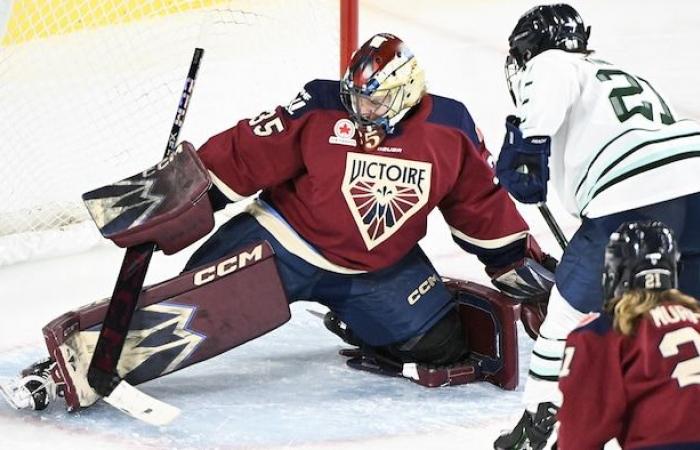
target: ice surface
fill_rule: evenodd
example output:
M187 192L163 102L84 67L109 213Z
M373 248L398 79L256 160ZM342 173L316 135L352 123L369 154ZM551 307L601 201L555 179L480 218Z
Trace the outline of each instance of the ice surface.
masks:
M208 448L425 449L488 449L500 429L509 427L520 414L519 391L505 392L485 383L431 390L405 381L351 371L336 353L343 344L304 309L321 307L308 303L294 304L292 321L271 334L224 355L143 386L144 391L182 409L183 415L168 427L154 428L140 423L103 404L77 414L67 414L58 404L44 413L18 412L0 404L0 449L181 449ZM407 41L425 67L432 92L461 99L468 106L494 152L500 147L504 118L512 109L502 74L507 36L519 15L535 3L530 1L418 1L380 0L362 1L360 39L381 31L393 32ZM626 0L613 2L588 0L573 2L593 29L591 44L602 56L647 76L661 92L665 92L681 115L700 118L697 48L700 43L699 6L695 1L652 2ZM110 294L123 252L106 245L88 253L0 268L0 299L5 311L0 317L0 377L12 376L45 353L39 328L63 312ZM431 216L428 236L421 242L441 274L486 282L477 261L456 248L439 216ZM188 256L187 252L171 257L155 256L146 282L154 283L177 273ZM544 249L556 255L561 253L534 208L522 207ZM553 197L551 208L570 236L577 223L566 216ZM521 331L521 383L524 379L531 342ZM297 86L314 77L313 73L285 73Z

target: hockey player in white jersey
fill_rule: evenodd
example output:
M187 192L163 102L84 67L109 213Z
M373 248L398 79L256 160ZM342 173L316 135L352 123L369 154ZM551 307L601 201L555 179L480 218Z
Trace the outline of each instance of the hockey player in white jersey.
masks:
M524 394L525 412L513 430L500 436L493 445L497 449L545 448L554 438L555 414L561 398L557 382L567 335L587 312L601 309L603 300L600 282L605 246L611 233L624 221L651 219L666 222L677 234L682 254L679 287L697 298L700 293L700 126L697 122L680 118L673 110L665 97L643 77L603 60L588 48L589 29L574 8L565 4L535 6L521 17L509 38L510 50L506 65L506 76L517 111L506 120L507 134L497 162L497 176L503 186L521 203L546 202L550 171L553 188L568 212L580 219L581 224L565 251L555 274L556 282L532 353L528 378Z

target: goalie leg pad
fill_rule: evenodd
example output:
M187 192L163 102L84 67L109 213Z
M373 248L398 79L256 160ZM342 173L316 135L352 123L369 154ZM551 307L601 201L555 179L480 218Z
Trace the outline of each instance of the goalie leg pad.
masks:
M210 358L262 335L280 326L290 319L289 304L275 264L273 250L267 242L260 242L203 266L188 271L170 280L142 289L139 301L117 370L121 378L132 384L138 384ZM107 299L63 315L44 327L43 332L51 356L57 363L58 371L53 378L64 386L64 395L69 411L92 404L99 398L89 386L86 379L87 370L107 307Z
M445 280L449 289L453 291L461 315L464 328L470 347L470 359L476 361L481 372L481 378L506 390L512 390L517 387L519 371L518 360L517 319L520 314L520 306L507 296L493 289L474 283L456 280Z
M509 298L495 290L473 283L457 280L443 279L447 287L453 294L457 303L458 313L446 315L430 332L406 343L379 347L363 346L357 349L343 349L340 354L349 358L347 364L353 368L383 375L408 378L418 384L428 387L457 385L479 381L486 381L507 390L514 390L518 384L518 351L516 322L519 315L519 305ZM433 361L449 356L445 364L432 364L416 361L415 356L406 351L408 347L428 352L422 354ZM457 318L462 326L454 326ZM396 350L404 346L404 353ZM437 354L436 348L445 347ZM459 335L454 334L454 330L459 330Z

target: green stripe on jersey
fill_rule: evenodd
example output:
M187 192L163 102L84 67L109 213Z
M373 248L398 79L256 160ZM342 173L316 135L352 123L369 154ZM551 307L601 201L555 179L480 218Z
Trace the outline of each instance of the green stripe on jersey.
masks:
M646 164L633 164L622 170L618 171L616 176L609 177L596 184L596 188L590 195L584 206L579 210L583 213L593 199L601 193L611 187L627 179L645 172L647 172L663 166L669 164L686 159L700 157L700 144L693 150L688 150L673 154L660 159L652 158L646 158Z
M638 138L623 146L611 146L602 153L596 154L586 173L579 183L578 188L575 194L576 200L579 205L586 204L591 200L594 194L603 185L626 172L634 170L643 165L668 158L679 154L700 149L700 127L697 131L683 134L665 135L657 132L655 139L642 140ZM639 151L649 153L642 157L635 157ZM654 147L651 151L650 146Z

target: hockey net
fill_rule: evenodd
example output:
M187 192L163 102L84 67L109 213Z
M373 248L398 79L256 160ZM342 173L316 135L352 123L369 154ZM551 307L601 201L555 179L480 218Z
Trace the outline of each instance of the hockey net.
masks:
M340 20L355 20L340 13L348 7L347 0L249 0L13 0L0 13L0 247L0 265L81 250L101 240L81 201L81 193L134 174L158 161L162 156L194 47L204 47L205 53L187 118L180 137L200 146L208 137L233 125L236 121L292 99L303 84L312 78L337 78L342 47L352 46L354 36L341 33Z

